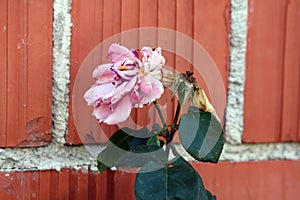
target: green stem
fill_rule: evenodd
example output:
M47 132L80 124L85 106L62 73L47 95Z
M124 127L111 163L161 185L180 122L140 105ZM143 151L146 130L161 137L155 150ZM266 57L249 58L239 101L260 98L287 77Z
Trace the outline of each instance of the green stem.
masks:
M157 110L161 120L164 127L168 126L167 125L162 112L159 105L158 106L158 102L156 100L153 102Z
M164 138L167 140L167 144L168 144L168 139L170 135L169 132L168 127L166 123L165 119L160 108L160 106L159 106L157 101L155 101L153 102L157 110L161 120L164 127L163 130L165 130L166 128L167 132L163 134ZM166 147L166 155L169 156L170 149L170 145L167 145Z
M179 99L177 105L175 116L172 126L172 128L175 128L177 123L178 119L180 113L182 100Z
M175 116L173 123L171 127L170 133L166 139L167 139L167 144L171 142L173 139L174 135L178 129L180 127L177 124L181 108L181 105L183 100L181 99L179 99L177 105Z
M170 150L171 147L170 144L167 144L166 147L166 154L168 158L166 159L169 160Z
M164 137L166 138L166 145L167 143L166 150L166 154L169 155L170 150L171 146L170 142L172 141L175 134L178 129L179 126L177 124L181 108L181 104L183 100L181 99L179 99L177 105L175 116L172 126L170 131L169 129ZM164 127L165 129L167 126L166 122L159 105L157 101L155 101L153 102L157 110Z

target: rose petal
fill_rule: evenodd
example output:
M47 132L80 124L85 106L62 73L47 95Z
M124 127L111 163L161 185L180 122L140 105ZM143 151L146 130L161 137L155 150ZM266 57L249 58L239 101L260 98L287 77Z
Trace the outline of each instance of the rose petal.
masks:
M87 90L84 95L84 98L88 105L93 105L95 100L94 95L95 91L95 87L93 86Z
M150 60L151 65L163 65L165 62L165 58L161 55L160 51L162 50L158 50L161 48L158 48L154 51L153 52L151 58L151 62Z
M100 78L105 71L112 65L110 64L103 64L101 65L100 65L93 70L92 77L95 78Z
M132 66L132 68L139 67L143 66L142 65L142 62L137 58L127 58L126 60L125 58L124 65L128 66Z
M141 50L143 56L142 59L145 68L145 72L147 73L153 70L154 70L161 65L162 65L165 63L165 59L161 54L161 48L157 47L154 51L149 47L143 47Z
M132 79L133 76L137 75L138 71L138 70L139 69L135 68L131 70L122 70L124 71L120 70L116 70L116 71L123 79L128 80Z
M130 50L135 56L136 58L140 57L138 55L138 51L135 49L131 48Z
M99 123L103 122L104 120L112 114L112 112L110 108L110 104L101 104L100 106L94 109L93 115L97 118Z
M152 102L159 98L162 94L164 90L162 83L158 80L157 79L149 78L150 82L151 82L152 88L149 93L146 93L141 96L143 96L139 103L140 104L147 104Z
M95 100L101 99L105 99L104 100L111 97L113 94L113 90L114 92L115 86L113 84L109 83L108 84L96 85L95 88L94 96Z
M110 69L112 66L111 62L110 64L103 64L97 67L93 72L92 76L99 81L101 81L101 83L103 83L113 80L113 75Z
M131 97L134 102L134 103L140 100L140 96L138 92L134 90L133 90L131 94Z
M112 106L112 112L104 121L104 123L106 123L110 125L117 124L126 120L129 116L132 109L132 103L130 97L130 95L127 95L123 97L117 104L113 105Z
M139 80L141 80L140 87L141 91L145 93L149 93L150 92L152 88L152 84L148 76L144 76Z
M118 44L113 43L109 48L108 51L108 55L111 60L113 63L118 62L122 62L127 58L135 58L135 56L130 50L123 46Z
M137 76L133 77L129 82L124 82L120 85L114 90L114 94L112 98L111 99L111 103L114 104L116 103L126 95L132 91L135 85L137 80Z

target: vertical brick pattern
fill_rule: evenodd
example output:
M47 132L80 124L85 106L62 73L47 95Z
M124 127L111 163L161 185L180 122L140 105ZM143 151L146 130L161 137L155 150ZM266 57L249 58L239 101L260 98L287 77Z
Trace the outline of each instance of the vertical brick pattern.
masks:
M64 169L60 172L54 171L31 171L21 172L23 171L7 173L3 172L0 173L0 198L9 200L15 199L22 200L41 199L46 200L69 199L75 200L90 199L106 199L107 194L106 185L106 173L101 174L96 174L92 172L88 173L69 169Z
M216 165L212 164L194 164L194 166L202 176L205 186L216 195L218 199L226 200L227 199L241 199L250 200L254 199L263 200L282 200L295 199L300 193L299 186L300 188L300 177L297 173L300 163L299 161L262 161L260 162L244 162L238 163L222 162Z
M0 122L0 147L27 146L35 146L44 145L51 141L51 81L52 73L51 69L52 61L52 44L51 40L52 32L52 1L39 1L35 0L31 1L13 1L2 0L1 7L0 21L1 25L0 46L1 51L0 66L1 71L0 84L0 91L1 95L0 102L1 107Z
M244 127L243 142L268 142L291 141L299 141L300 128L299 124L300 116L299 96L300 92L300 64L299 60L300 50L300 41L299 37L300 31L300 0L281 0L269 1L249 0L249 7L248 30L246 69Z
M7 1L1 1L0 4L0 27L2 27L2 31L0 31L0 72L1 70L0 77L0 110L1 110L0 115L0 145L5 147L6 143L6 134L7 126L6 122L7 110L6 104L7 106L7 80L6 82L7 76L7 39L8 35L7 30L7 12L8 12L7 8L8 4Z
M60 172L54 171L47 171L3 172L0 173L0 198L10 200L19 199L17 200L42 199L48 200L65 199L79 200L86 199L93 200L100 199L131 200L135 199L134 190L135 173L114 172L105 172L102 174L91 172L78 171L69 169L64 169ZM300 161L265 161L263 162L246 162L238 163L222 162L216 165L212 164L192 163L193 167L201 174L204 184L212 193L216 194L218 199L227 200L237 199L250 200L256 199L261 200L283 200L296 199L300 194L300 176L298 172L300 167ZM113 190L108 184L107 178L109 177L109 173L114 173L113 183L114 182Z

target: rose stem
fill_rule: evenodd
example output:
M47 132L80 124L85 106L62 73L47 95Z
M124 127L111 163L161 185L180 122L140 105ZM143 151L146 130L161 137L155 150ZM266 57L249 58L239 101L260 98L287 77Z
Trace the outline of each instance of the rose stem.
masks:
M161 110L159 104L158 106L158 102L156 100L153 102L157 110L159 115L164 127L167 127L167 125Z

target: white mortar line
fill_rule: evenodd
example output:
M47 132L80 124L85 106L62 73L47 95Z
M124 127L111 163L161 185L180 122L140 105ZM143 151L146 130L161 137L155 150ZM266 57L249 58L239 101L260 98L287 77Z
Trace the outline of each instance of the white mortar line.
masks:
M77 169L75 170L81 169L85 170L90 169L97 172L96 163L96 158L90 155L89 151L82 146L77 147L63 146L59 146L55 144L52 144L46 147L26 148L12 148L0 149L0 171L9 171L7 172L25 170L51 170L49 169L60 170L66 168ZM241 162L254 161L286 160L300 160L300 143L275 143L271 144L253 144L235 145L225 144L223 153L221 156L221 161ZM190 161L194 161L185 151L179 148L179 153L186 159ZM103 150L98 146L93 146L98 151ZM93 152L93 154L97 154L97 152Z
M0 149L0 171L8 171L31 170L46 170L53 169L58 171L63 168L80 169L87 169L90 165L91 169L96 170L96 158L92 157L87 150L82 146L76 147L65 146L53 143L45 147L25 148L10 148Z
M226 108L226 122L225 126L226 132L226 142L233 144L238 144L242 142L243 122L244 91L246 51L247 31L248 2L247 0L231 0L230 31L230 67L228 85L227 110Z
M71 0L54 0L54 10L53 33L53 81L52 104L53 126L52 130L53 134L53 142L63 144L65 143L65 136L67 132L68 109L69 99L69 89L68 85L70 81L70 47L71 25L72 27L71 18Z
M252 161L256 161L279 160L300 160L300 143L269 143L265 144L253 144L233 145L225 144L224 149L221 156L221 160L227 161L226 160L237 162Z

